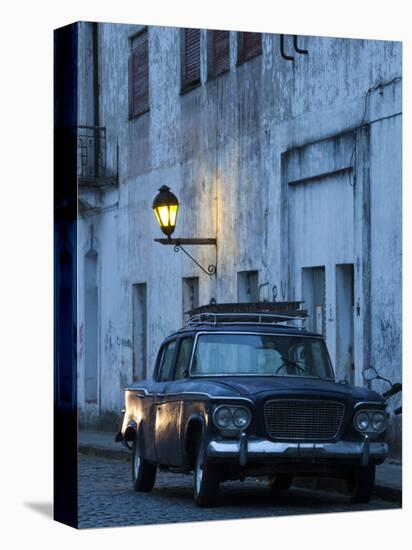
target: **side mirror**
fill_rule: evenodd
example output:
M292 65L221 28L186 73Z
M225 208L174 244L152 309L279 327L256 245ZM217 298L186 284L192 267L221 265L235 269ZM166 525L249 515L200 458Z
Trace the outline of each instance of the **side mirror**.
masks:
M369 381L379 378L379 375L377 371L374 367L369 367L362 370L362 375L364 379L364 380Z

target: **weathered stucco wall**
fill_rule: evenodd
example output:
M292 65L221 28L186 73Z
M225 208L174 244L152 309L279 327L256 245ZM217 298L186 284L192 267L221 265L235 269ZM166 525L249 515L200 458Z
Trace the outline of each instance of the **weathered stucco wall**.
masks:
M147 348L149 373L162 338L182 324L182 277L200 277L200 303L237 301L237 271L259 270L259 283L268 283L286 291L286 298L303 298L299 264L291 275L291 258L300 258L306 265L329 265L326 285L327 339L333 358L336 346L334 279L335 264L345 262L362 264L355 277L355 300L365 301L365 277L369 277L370 312L362 307L359 323L362 338L357 339L356 380L360 382L360 369L369 360L359 350L365 337L370 361L392 379L400 378L401 290L401 205L400 110L401 43L312 37L300 37L301 46L310 52L291 63L280 58L278 35L263 35L263 54L236 67L236 33L231 33L231 71L206 82L206 50L203 46L202 85L181 96L179 28L149 27L150 91L150 112L128 121L127 61L130 51L129 37L138 26L103 24L99 25L100 125L107 127L107 164L116 170L118 150L119 187L99 196L101 210L85 212L79 220L79 251L85 252L92 244L91 234L99 248L99 403L86 405L82 399L82 367L79 380L80 407L84 418L99 412L120 410L123 400L123 387L132 380L132 284L147 282ZM314 142L334 143L334 136L347 133L357 145L330 150L314 147L307 165L314 175L327 157L352 167L362 188L335 180L330 185L322 179L323 205L314 184L312 211L294 227L294 238L285 241L285 189L290 187L285 178L285 159L290 152ZM170 186L181 202L176 236L217 237L217 278L205 276L183 255L152 241L161 234L151 210L151 202L162 184ZM322 239L307 241L312 216L320 230L334 221L336 236L323 229L329 247L322 246ZM201 264L216 263L214 247L197 247L190 251ZM85 23L81 65L86 63L89 27ZM79 257L79 301L82 305L83 258ZM296 201L311 193L310 186L300 187ZM87 87L87 78L80 79L80 96ZM369 242L364 228L370 210ZM84 322L79 306L79 328ZM359 169L363 149L368 151ZM358 214L365 207L366 217ZM207 40L202 30L202 45Z

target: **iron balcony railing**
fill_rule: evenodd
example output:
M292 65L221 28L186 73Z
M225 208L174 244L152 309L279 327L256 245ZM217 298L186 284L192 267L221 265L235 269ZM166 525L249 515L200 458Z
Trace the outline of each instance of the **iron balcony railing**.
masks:
M107 149L106 128L99 126L78 125L77 130L78 175L80 185L93 186L112 185L117 183L117 174L108 173L107 166Z

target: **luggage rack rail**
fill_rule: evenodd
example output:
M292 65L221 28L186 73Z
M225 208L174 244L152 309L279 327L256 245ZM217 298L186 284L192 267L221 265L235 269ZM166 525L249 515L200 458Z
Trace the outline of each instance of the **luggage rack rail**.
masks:
M232 312L226 313L217 313L209 312L193 314L187 321L185 325L187 327L202 324L206 324L215 326L219 324L232 325L253 324L283 326L292 326L296 328L304 329L304 323L307 318L306 311L297 311L289 314L285 313L236 313Z

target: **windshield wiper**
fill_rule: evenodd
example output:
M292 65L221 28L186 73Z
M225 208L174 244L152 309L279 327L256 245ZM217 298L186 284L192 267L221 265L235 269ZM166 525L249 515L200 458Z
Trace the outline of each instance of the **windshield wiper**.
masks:
M278 368L277 372L286 364L288 364L300 371L306 373L306 368L303 367L304 363L303 362L298 360L294 361L288 358L281 355L280 357L284 363ZM314 377L323 380L327 380L327 378L325 378L316 373L312 373L307 375L309 377Z
M288 358L281 355L280 357L283 362L283 364L277 369L276 373L284 367L284 366L289 364L290 365L300 371L305 372L306 372L306 369L298 364L301 361L294 361Z
M285 362L297 367L298 368L302 369L304 368L300 366L300 364L304 364L302 361L296 360L295 361L290 359L286 357L281 355L280 358Z

